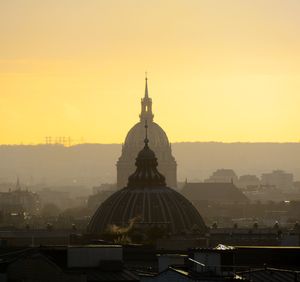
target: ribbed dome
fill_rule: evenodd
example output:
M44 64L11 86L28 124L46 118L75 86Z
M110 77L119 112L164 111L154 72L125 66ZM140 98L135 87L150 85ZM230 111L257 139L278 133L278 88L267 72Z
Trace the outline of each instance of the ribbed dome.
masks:
M146 136L144 148L140 152L136 160L136 170L129 178L127 187L115 193L104 202L103 202L94 215L88 227L88 232L93 233L103 233L109 225L127 226L131 219L139 217L142 223L152 225L157 224L166 226L172 234L179 234L183 232L190 232L196 227L201 233L205 233L206 227L200 215L193 205L183 196L174 190L166 186L165 181L165 177L157 171L157 160L153 151L148 146L148 140Z
M132 218L140 217L142 223L156 224L161 224L166 225L169 230L172 234L179 234L183 232L189 233L196 227L202 234L206 232L206 227L200 215L193 205L184 197L173 189L166 187L155 187L133 188L127 187L115 193L104 202L98 209L94 215L88 227L88 232L102 234L108 226L114 224L120 226L127 226Z
M167 136L163 129L157 124L154 122L149 122L148 128L148 132L150 143L148 144L152 147L169 147L169 141ZM140 123L135 124L129 131L126 137L124 146L127 146L141 148L143 147L144 135L144 126L143 122L138 122Z

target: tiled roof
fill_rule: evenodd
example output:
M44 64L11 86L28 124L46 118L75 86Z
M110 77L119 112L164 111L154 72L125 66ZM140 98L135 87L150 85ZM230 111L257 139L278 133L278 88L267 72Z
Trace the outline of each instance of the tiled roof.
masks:
M186 183L182 190L182 194L189 199L193 201L200 201L223 202L247 202L248 198L232 183L212 183L201 182L197 183Z

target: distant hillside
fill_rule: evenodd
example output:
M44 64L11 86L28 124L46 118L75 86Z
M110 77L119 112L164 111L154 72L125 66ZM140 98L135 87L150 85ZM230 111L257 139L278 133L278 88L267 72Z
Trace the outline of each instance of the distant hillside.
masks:
M217 168L233 168L238 175L245 174L256 174L259 176L264 172L276 169L282 169L294 173L296 179L300 180L300 143L216 143L212 142L202 143L196 142L194 143L177 143L172 145L173 151L178 163L179 178L199 179L200 180L206 178Z
M21 182L32 184L40 183L60 185L81 184L88 186L98 185L102 182L113 182L116 174L115 169L115 164L121 149L121 145L107 144L83 144L70 147L65 147L61 145L13 146L0 146L0 182L11 180L15 181L16 177L20 177Z
M18 175L22 182L30 184L43 183L61 185L78 184L82 184L88 187L105 182L114 182L116 178L116 169L115 165L121 151L121 145L117 144L83 144L70 147L64 147L60 145L14 146L0 146L0 182L11 181L15 181ZM263 172L270 171L274 169L283 169L294 173L296 179L300 179L300 143L286 143L282 144L276 143L204 143L197 142L193 143L176 143L172 144L173 152L178 164L178 179L183 181L186 177L190 180L202 180L207 177L215 170L219 168L231 168L235 170L238 175L249 173L259 175Z

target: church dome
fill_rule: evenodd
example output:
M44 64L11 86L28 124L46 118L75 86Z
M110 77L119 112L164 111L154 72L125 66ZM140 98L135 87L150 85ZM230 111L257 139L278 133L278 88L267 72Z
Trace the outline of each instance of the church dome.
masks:
M149 122L149 127L148 131L150 143L151 148L152 147L169 147L169 141L167 136L163 129L156 123L154 122ZM140 121L140 122L134 125L129 131L126 137L124 145L125 146L133 147L142 148L143 144L144 136L144 125L142 121Z
M158 164L154 152L149 148L147 134L144 148L140 151L136 160L136 171L129 177L127 186L114 194L101 204L91 220L88 227L88 232L102 234L110 225L127 226L133 219L138 218L145 225L149 224L151 226L156 225L165 226L171 234L179 234L183 232L189 233L193 230L197 230L202 234L206 232L206 227L202 218L192 203L179 193L172 189L166 186L165 178L157 169Z
M110 225L127 226L133 218L140 218L142 223L151 225L156 224L166 226L170 233L175 234L179 234L183 232L190 232L196 227L203 234L207 231L203 220L198 212L192 204L183 196L174 190L168 187L136 187L134 188L126 187L115 193L104 202L100 206L93 217L88 227L88 232L95 234L102 234Z
M165 132L158 124L153 121L154 115L152 111L152 100L149 96L148 89L148 80L146 76L145 90L145 94L141 101L140 122L136 123L129 131L125 139L125 141L122 147L122 152L117 162L117 187L121 189L127 184L128 177L134 172L135 168L134 163L135 163L135 159L138 153L143 146L144 132L144 125L146 121L148 124L148 132L150 145L153 150L154 151L159 163L159 170L164 174L167 184L172 187L177 187L177 164L175 158L173 157L171 147L167 136Z

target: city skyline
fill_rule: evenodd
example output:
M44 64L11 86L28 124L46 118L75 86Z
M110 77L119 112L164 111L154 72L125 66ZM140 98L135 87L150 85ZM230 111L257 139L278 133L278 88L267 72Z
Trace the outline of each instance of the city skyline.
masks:
M153 100L154 119L166 130L171 142L191 141L246 142L299 142L300 135L298 106L299 102L300 52L299 20L300 5L298 1L215 1L130 1L114 3L106 1L90 1L86 3L66 0L55 3L48 0L40 2L30 0L25 2L0 1L0 30L2 37L0 47L0 91L1 103L0 110L1 126L0 144L43 143L45 136L70 136L74 139L82 139L94 143L122 143L128 130L138 119L140 104L144 89L144 72L148 70L149 84L149 93Z

